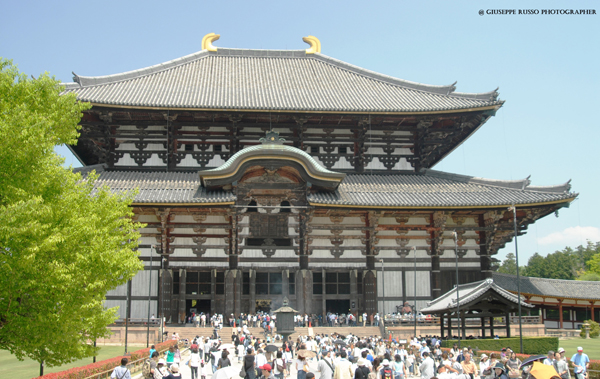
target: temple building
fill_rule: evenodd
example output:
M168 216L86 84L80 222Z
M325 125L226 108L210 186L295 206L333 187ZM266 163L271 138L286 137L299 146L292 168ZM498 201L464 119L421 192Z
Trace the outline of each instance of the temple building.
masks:
M476 178L431 169L475 132L504 105L497 92L457 93L454 85L426 85L379 74L321 54L321 44L314 36L303 38L311 46L305 50L257 50L214 47L219 36L211 33L203 38L201 51L169 62L129 72L99 77L76 76L64 89L94 106L84 113L78 145L70 147L84 167L78 170L84 175L93 169L100 175L96 185L123 192L138 189L133 205L136 220L147 225L141 231L139 253L146 266L131 282L107 294L106 306L120 306L122 318L129 298L132 317L146 317L150 287L152 313L177 323L193 309L213 313L235 314L280 308L284 296L299 313L395 312L397 306L416 299L418 309L455 286L455 257L457 252L461 284L492 277L493 256L514 236L513 211L508 208L515 204L519 234L526 232L527 226L569 204L576 196L567 184L547 187L531 186L529 179L510 181Z

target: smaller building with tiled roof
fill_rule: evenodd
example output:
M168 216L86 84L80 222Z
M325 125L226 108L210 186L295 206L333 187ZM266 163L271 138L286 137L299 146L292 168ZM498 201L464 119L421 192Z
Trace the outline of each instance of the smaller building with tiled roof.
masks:
M600 320L600 282L594 281L563 280L521 276L518 282L516 276L494 272L493 276L494 282L504 289L514 294L518 293L518 283L520 283L520 292L527 302L538 307L547 328L572 329L580 329L582 323L586 320Z

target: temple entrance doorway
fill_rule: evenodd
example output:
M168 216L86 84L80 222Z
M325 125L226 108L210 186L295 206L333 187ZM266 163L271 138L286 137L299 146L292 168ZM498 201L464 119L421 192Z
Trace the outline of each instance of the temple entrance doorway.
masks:
M186 310L188 317L192 312L195 308L195 313L201 313L210 314L211 312L211 300L207 299L206 300L198 299L186 299Z
M258 312L262 312L269 313L271 309L271 300L256 300L256 311Z
M332 313L342 314L346 314L349 312L350 308L350 300L326 300L326 311Z

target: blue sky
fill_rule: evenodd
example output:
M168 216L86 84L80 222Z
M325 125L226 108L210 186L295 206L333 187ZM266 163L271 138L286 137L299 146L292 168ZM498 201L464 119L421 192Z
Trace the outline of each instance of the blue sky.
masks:
M522 265L535 252L545 255L563 248L600 240L599 216L600 212L598 167L600 132L595 112L599 108L600 15L542 15L545 9L593 9L600 13L600 3L593 1L396 1L219 1L21 1L3 2L0 18L0 56L14 60L22 72L35 76L46 71L65 82L72 81L72 71L85 76L105 75L146 67L199 51L202 37L210 31L222 35L216 46L236 48L305 49L302 36L313 35L321 40L323 54L378 72L407 80L439 85L457 82L457 92L486 92L499 87L500 97L507 102L490 121L435 168L444 171L496 179L520 179L531 175L532 185L560 184L572 178L572 189L581 195L569 208L560 210L558 219L551 215L531 226L526 235L519 238L519 254ZM487 9L524 9L538 9L539 15L487 15ZM510 242L498 255L499 260L514 250L514 244ZM60 146L57 151L66 156L67 163L79 164Z

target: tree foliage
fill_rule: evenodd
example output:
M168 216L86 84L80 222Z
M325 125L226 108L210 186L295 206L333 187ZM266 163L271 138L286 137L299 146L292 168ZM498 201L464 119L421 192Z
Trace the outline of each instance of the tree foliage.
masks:
M549 254L545 257L537 253L530 257L526 266L520 267L520 274L525 276L545 278L570 280L574 279L585 280L600 280L600 242L593 243L589 240L585 246L581 245L574 249L570 247L565 247L565 249ZM514 253L509 253L498 269L498 272L509 274L516 275L516 262Z
M498 272L505 274L507 274L516 275L517 271L516 258L514 253L508 253L505 259L501 264L498 269Z
M530 257L524 271L525 276L555 279L562 279L571 280L575 278L576 270L575 268L576 260L573 255L561 251L557 251L544 257L537 253Z
M142 266L133 250L137 245L139 224L132 222L130 205L133 194L112 194L106 189L94 190L95 173L85 179L62 167L63 161L52 152L56 144L75 144L82 113L90 104L78 103L72 95L60 96L61 88L57 81L45 74L36 79L27 78L9 61L0 59L0 268L0 349L8 350L20 359L27 357L54 366L92 355L96 351L89 342L108 333L106 326L116 319L116 309L104 309L103 302L106 292L132 278Z

